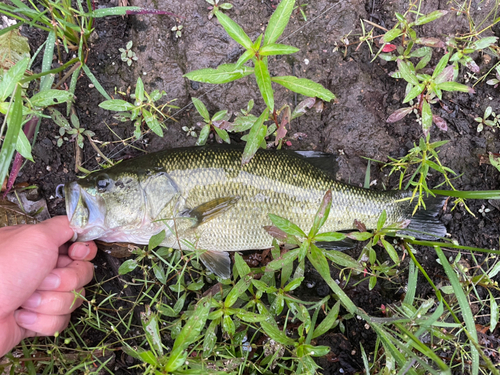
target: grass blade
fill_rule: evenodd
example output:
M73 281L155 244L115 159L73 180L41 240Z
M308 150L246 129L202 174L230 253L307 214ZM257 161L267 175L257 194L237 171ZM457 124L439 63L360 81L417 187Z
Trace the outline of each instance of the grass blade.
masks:
M88 77L91 82L93 83L95 87L107 100L111 100L111 98L104 89L90 70L86 64L82 64L82 67L85 73Z
M465 294L461 284L456 274L453 270L442 250L439 246L434 246L437 254L454 291L462 313L466 328L469 334L469 339L477 343L478 341L477 333L473 314L470 308L469 302ZM470 349L472 360L472 367L471 371L472 375L477 375L479 370L479 354L475 345L471 342Z

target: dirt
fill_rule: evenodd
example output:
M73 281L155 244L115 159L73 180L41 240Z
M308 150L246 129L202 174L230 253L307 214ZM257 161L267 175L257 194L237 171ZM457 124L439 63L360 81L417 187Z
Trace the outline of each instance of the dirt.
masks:
M322 113L310 112L292 123L290 132L306 134L291 143L293 149L313 149L336 153L339 166L338 179L359 186L363 184L368 158L387 162L389 156L402 158L423 134L413 115L393 124L385 123L388 116L403 105L405 83L387 76L396 69L394 62L373 61L365 43L358 48L358 39L361 33L360 19L366 19L390 29L396 23L394 12L404 13L406 1L333 1L319 0L305 5L307 23L296 10L280 42L299 47L301 51L291 56L271 58L269 63L271 75L294 75L316 80L337 95L336 103L326 103ZM177 122L169 121L164 139L149 134L132 145L147 152L168 148L195 145L195 138L186 135L182 127L194 127L201 118L190 103L193 96L201 99L212 114L221 109L237 112L251 99L255 100L254 114L260 114L265 105L251 76L222 86L191 82L181 76L192 70L236 62L243 49L227 35L216 19L208 20L208 3L202 0L193 1L137 0L130 4L172 12L178 16L144 15L98 19L87 64L106 91L118 98L114 90L126 92L131 86L133 92L137 77L141 77L147 90L165 90L168 100L175 99L180 109L172 112ZM475 87L476 94L444 94L443 107L432 106L436 113L447 121L449 129L445 132L433 127L431 140L449 140L441 150L441 162L461 175L453 182L458 190L500 190L500 173L489 164L480 164L480 156L500 150L499 129L486 128L478 134L473 118L482 114L487 106L500 111L499 90L482 82ZM75 145L68 141L60 148L54 145L58 126L44 119L33 153L36 161L22 170L17 181L38 185L53 215L65 213L63 199L54 198L56 185L74 180ZM78 82L75 107L83 127L96 133L95 139L105 142L114 142L102 148L107 157L116 159L141 154L138 150L124 145L116 135L123 139L133 135L133 124L114 121L112 113L97 107L104 99L83 75ZM374 350L376 336L362 321L355 318L342 321L346 329L342 333L338 327L319 339L317 344L331 346L331 355L318 360L325 374L361 372L363 368L359 343L369 352ZM451 237L460 244L478 247L498 248L500 216L497 207L485 201L469 201L469 207L477 217L473 217L461 206L450 212L451 202L442 217ZM403 286L380 282L374 290L368 291L368 282L350 282L345 288L349 296L370 315L382 316L381 306L395 303L401 299ZM253 41L262 32L278 1L262 0L235 0L227 14L240 24ZM440 20L418 28L419 35L440 38L469 31L465 17L452 12ZM432 250L423 248L417 255L437 284L444 276ZM379 164L371 162L371 180L376 182L374 188L397 187L397 178L387 176L388 170L381 170ZM319 298L329 293L328 287L313 270L308 270L306 279ZM302 98L283 88L275 86L275 100L278 107L286 103L295 104ZM472 16L478 20L486 17L494 1L471 1ZM102 254L96 261L99 279L112 277L117 271ZM83 167L93 171L100 159L86 141L83 151ZM129 67L121 60L118 48L124 48L128 40L134 41L132 49L139 59ZM488 72L497 60L484 54L475 54L474 58L481 70L479 76ZM421 13L450 8L445 1L424 1ZM416 292L422 300L434 295L430 288ZM182 23L182 37L176 38L171 29ZM99 1L99 6L117 6L117 1ZM483 205L492 211L483 216L477 212ZM430 179L430 186L441 181L435 173ZM33 51L43 39L32 37ZM437 50L431 63L435 65L442 52ZM34 63L34 70L40 69L41 57ZM97 335L87 340L98 343L101 338ZM461 67L460 82L468 71ZM488 320L484 319L477 324L488 325ZM403 263L402 281L407 270ZM346 38L350 41L350 46L343 45ZM338 270L333 269L333 275L338 278ZM312 293L302 287L304 295ZM127 363L121 362L120 368L126 368ZM478 253L478 262L485 258Z

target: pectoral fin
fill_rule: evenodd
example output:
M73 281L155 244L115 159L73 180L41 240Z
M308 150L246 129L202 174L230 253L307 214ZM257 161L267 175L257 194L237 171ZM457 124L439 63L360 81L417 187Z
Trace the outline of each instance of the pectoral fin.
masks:
M185 211L181 216L190 217L195 219L194 227L198 226L212 219L225 212L231 208L237 203L240 198L239 195L235 197L230 197L218 198L202 204L192 209Z
M228 252L204 251L199 257L203 264L212 272L218 276L224 279L230 278L231 274L231 263Z

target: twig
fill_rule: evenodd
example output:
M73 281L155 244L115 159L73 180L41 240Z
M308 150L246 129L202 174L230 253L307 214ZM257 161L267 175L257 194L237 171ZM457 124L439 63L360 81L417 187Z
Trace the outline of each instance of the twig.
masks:
M107 162L112 165L114 165L114 164L109 158L105 156L102 152L97 146L92 139L91 136L87 135L87 139L88 138L91 145L94 150Z

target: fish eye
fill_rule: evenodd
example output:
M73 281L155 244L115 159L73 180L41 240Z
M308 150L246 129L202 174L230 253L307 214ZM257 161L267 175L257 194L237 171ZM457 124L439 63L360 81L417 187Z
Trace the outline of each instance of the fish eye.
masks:
M110 179L108 175L104 174L100 175L99 175L96 180L96 185L99 192L105 192L112 184L112 180Z

